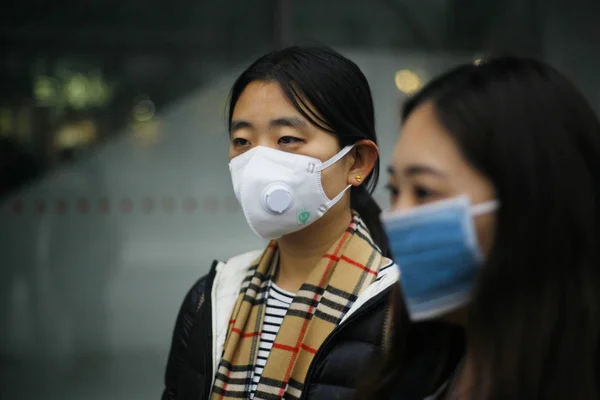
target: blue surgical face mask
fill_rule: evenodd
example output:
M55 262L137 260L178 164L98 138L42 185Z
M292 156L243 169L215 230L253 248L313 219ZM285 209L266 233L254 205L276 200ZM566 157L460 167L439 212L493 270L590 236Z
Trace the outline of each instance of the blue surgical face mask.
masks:
M409 314L412 320L422 320L434 318L465 306L470 300L473 286L483 260L483 255L478 245L474 221L476 216L493 212L498 208L498 201L491 201L472 206L467 195L416 207L405 211L386 212L381 217L389 239L390 247L394 260L399 266L401 275L400 280Z

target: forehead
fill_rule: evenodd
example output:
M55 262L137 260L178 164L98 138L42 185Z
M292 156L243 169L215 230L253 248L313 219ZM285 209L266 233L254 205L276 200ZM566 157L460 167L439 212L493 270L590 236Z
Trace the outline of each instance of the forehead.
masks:
M283 114L290 115L299 115L298 111L295 109L284 94L279 84L275 82L254 81L248 84L240 96L233 110L233 119L269 118Z
M401 171L411 164L423 164L444 172L450 173L460 168L465 162L458 148L446 130L438 121L432 104L426 103L416 108L405 122L402 129L394 151L392 166L395 171Z

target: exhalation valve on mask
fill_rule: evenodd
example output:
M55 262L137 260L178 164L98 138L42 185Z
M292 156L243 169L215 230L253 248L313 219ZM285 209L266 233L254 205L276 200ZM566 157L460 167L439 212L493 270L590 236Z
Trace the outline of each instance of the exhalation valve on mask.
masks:
M262 207L268 212L275 214L282 214L291 208L293 204L293 191L289 186L281 182L275 182L265 188L262 194Z
M347 146L326 162L308 156L290 153L264 146L257 146L232 159L229 164L235 196L240 203L246 219L253 232L262 238L272 240L303 229L317 220L342 198L344 194L352 185L349 185L332 199L328 198L323 189L321 181L321 172L343 158L354 146Z

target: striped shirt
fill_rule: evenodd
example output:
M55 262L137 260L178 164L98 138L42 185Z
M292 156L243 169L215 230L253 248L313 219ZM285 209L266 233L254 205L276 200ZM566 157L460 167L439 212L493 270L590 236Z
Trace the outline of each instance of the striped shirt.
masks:
M260 379L277 334L280 328L286 313L293 301L295 294L284 290L280 288L274 283L270 281L270 286L267 298L265 314L259 345L259 349L252 379L252 385L249 399L253 399Z

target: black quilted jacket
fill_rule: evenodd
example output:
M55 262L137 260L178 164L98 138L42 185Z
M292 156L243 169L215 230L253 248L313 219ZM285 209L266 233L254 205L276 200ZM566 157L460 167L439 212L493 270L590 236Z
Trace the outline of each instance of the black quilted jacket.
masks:
M305 381L305 389L301 399L316 399L320 400L351 399L357 386L365 375L371 365L380 361L382 355L383 327L391 288L387 288L367 302L343 323L334 330L316 354ZM215 273L216 261L208 274L198 280L185 297L177 318L165 375L165 386L161 400L200 400L209 399L212 381L214 376L211 345L212 341L210 296Z

